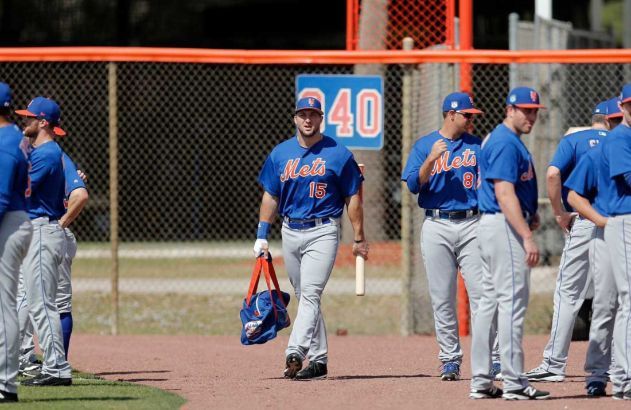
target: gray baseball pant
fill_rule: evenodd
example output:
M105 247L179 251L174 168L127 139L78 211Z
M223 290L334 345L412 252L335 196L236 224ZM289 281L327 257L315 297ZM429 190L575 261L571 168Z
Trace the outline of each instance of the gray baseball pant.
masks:
M506 220L502 213L484 214L480 219L478 234L481 252L483 272L483 293L473 325L472 349L471 356L472 373L471 388L477 390L488 389L493 383L494 377L490 375L491 361L491 353L495 336L492 327L493 319L497 316L500 355L505 391L519 390L528 386L528 381L524 374L524 357L522 344L524 320L529 298L530 269L525 262L526 255L521 238Z
M0 390L12 393L17 393L16 381L18 370L19 346L19 330L17 312L17 297L20 266L27 253L32 237L33 230L31 222L27 214L22 211L14 211L5 213L1 220L0 227L0 314L2 321L0 328Z
M631 390L631 214L610 217L605 228L604 236L606 245L609 250L616 289L618 293L619 308L616 315L613 338L613 351L615 359L615 371L612 375L613 389L614 393L619 392L625 392Z
M282 243L284 260L290 281L294 289L298 304L298 308L286 351L286 356L292 353L297 353L303 360L306 356L310 362L328 363L328 349L326 329L320 306L322 293L330 276L337 254L340 233L339 218L330 223L303 230L290 229L287 224L283 224L282 231Z
M482 294L482 266L477 229L479 217L474 217L457 221L427 217L423 223L421 231L421 251L425 266L433 310L436 336L440 349L438 357L442 363L454 361L461 364L463 355L459 337L456 304L457 300L457 273L460 266L469 298L472 324L474 322ZM499 353L497 347L494 351L494 359L499 361ZM494 321L491 329L496 330Z
M549 372L561 375L565 374L567 359L575 321L579 311L583 303L591 281L589 257L590 246L595 234L595 225L590 221L576 216L569 233L565 239L565 244L560 263L553 300L554 306L550 337L543 353L543 361L541 366Z
M33 238L28 252L23 264L23 271L27 305L35 326L40 346L44 355L42 373L61 378L71 378L71 368L65 357L60 319L56 304L56 295L59 278L59 266L65 253L65 236L63 230L56 221L52 222L46 217L33 219ZM24 334L19 335L23 338Z
M604 228L595 227L594 240L591 241L589 256L590 264L594 285L594 294L592 306L592 314L589 339L584 369L589 374L586 378L586 384L593 382L599 382L607 384L612 355L611 349L616 312L618 307L616 286L612 270L611 259L604 238Z

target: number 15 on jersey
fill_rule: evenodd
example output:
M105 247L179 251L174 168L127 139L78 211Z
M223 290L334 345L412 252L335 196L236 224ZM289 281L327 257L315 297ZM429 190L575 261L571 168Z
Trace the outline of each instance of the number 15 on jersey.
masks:
M348 148L363 150L379 150L383 147L384 121L383 86L383 79L379 76L331 75L298 75L296 79L296 99L307 97L315 97L321 101L324 113L324 120L321 127L321 132L338 140Z

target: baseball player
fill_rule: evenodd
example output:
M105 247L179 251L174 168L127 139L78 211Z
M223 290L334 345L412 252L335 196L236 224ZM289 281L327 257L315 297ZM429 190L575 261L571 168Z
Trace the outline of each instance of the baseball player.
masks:
M523 372L524 358L522 344L524 319L529 299L530 268L538 263L539 251L531 232L539 226L537 210L537 182L531 155L521 140L521 135L530 133L536 121L539 109L544 108L536 91L527 87L518 87L510 91L506 101L506 116L502 124L498 125L483 142L480 157L480 171L481 185L478 191L479 205L482 214L478 228L483 270L483 293L473 325L472 346L472 376L470 397L474 399L502 397L511 400L548 399L550 394L530 386ZM497 314L497 321L504 390L497 388L493 383L494 378L489 372L491 365L491 350L494 338L492 323Z
M60 274L56 298L56 303L60 316L63 338L64 352L67 360L71 334L73 329L72 304L71 266L77 250L77 244L75 236L68 227L78 216L89 199L84 180L85 175L78 170L69 156L64 151L63 158L65 185L65 197L66 212L59 222L60 226L64 227L64 231L66 239L66 251L59 269ZM21 373L26 376L34 377L41 372L41 365L35 359L34 349L33 328L32 323L28 316L28 309L21 309L25 314L23 326L27 327L21 345Z
M602 155L601 144L598 144L581 159L564 184L570 190L568 194L568 202L582 217L590 220L596 226L593 240L590 245L589 255L590 269L594 285L594 295L592 305L592 314L588 346L585 365L585 370L588 374L586 381L587 396L606 396L606 387L611 361L611 351L612 335L617 307L617 294L608 251L604 242L604 229L606 225L608 213L606 209L608 200L611 196L611 191L614 187L611 179L599 171Z
M0 82L0 315L2 322L0 329L0 344L3 348L0 355L0 403L18 401L16 380L18 369L19 343L18 338L19 332L17 316L17 291L20 266L28 250L33 232L32 225L26 211L26 205L24 194L28 186L28 177L27 146L19 128L8 120L11 91L7 84Z
M268 248L267 239L270 227L277 213L283 218L282 237L283 255L289 278L298 300L298 309L286 351L284 376L291 379L304 380L320 379L327 377L328 348L325 324L320 308L321 295L330 276L336 257L340 233L340 220L345 203L354 233L353 254L367 257L368 250L363 227L363 211L359 191L363 178L351 152L332 138L322 135L320 131L323 115L320 101L311 97L299 99L296 105L294 119L297 130L296 136L277 145L266 159L259 176L259 181L264 190L254 251L256 256L263 254L267 256ZM309 359L308 367L301 369L305 357Z
M42 371L39 375L21 383L28 386L72 385L71 369L65 357L60 319L55 300L59 277L59 266L65 253L66 242L63 229L58 220L65 214L64 201L65 182L61 149L54 140L54 135L65 135L65 131L59 127L60 111L58 104L52 100L44 97L36 97L29 104L27 109L15 111L26 118L26 124L23 133L29 140L32 147L29 158L30 166L29 176L31 185L26 194L27 210L33 226L33 238L23 264L24 285L30 315L33 319L44 357Z
M613 339L613 349L615 361L615 372L611 375L613 384L613 399L631 400L631 349L629 345L631 338L631 265L628 258L631 253L631 82L623 87L619 103L623 118L621 124L611 131L608 137L603 140L601 164L599 171L610 178L613 186L606 209L609 215L604 232L604 238L611 262L614 281L618 297L619 307L616 316Z
M467 93L457 92L446 96L443 102L443 124L440 129L418 139L413 148L402 174L402 179L413 194L418 194L418 205L426 211L421 231L421 250L426 269L434 317L436 336L440 349L438 357L442 364L441 379L445 381L459 380L463 354L459 339L456 308L457 272L460 265L468 293L473 320L474 322L481 294L482 271L477 234L479 216L477 195L478 157L481 140L465 131L473 122L473 116L483 112L474 107L471 97ZM499 373L499 356L493 370Z
M612 129L616 128L622 121L623 117L621 110L619 104L618 106L619 99L617 96L607 100L607 119L609 123L609 128Z
M562 186L578 162L590 150L598 145L600 139L607 136L608 124L606 117L606 101L597 105L592 112L591 129L571 133L560 140L558 147L547 171L547 187L550 203L557 223L565 233L565 245L562 253L553 301L554 307L550 338L543 353L543 362L538 366L525 374L530 381L560 382L564 380L568 353L575 321L579 311L584 301L592 279L590 274L589 251L592 240L595 236L596 225L590 220L577 215L567 201L568 188Z

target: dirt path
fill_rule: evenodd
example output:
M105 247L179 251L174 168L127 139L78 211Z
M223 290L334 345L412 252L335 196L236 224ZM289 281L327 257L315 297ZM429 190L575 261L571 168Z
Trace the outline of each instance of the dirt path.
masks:
M74 368L97 374L107 379L137 382L173 392L187 399L186 409L296 408L326 410L356 408L384 409L455 408L503 408L508 404L501 400L475 401L468 399L470 370L468 358L469 338L464 339L465 362L463 368L463 380L458 382L440 382L435 342L432 337L330 336L329 378L323 381L297 382L282 379L286 336L260 346L243 347L236 336L123 336L73 335L70 360ZM530 402L527 408L572 409L592 409L598 406L610 409L629 409L629 402L615 401L610 398L588 399L584 396L583 365L587 343L574 342L571 349L568 376L564 383L538 383L537 387L552 391L554 399L544 402ZM526 340L526 369L538 364L547 337L529 336Z

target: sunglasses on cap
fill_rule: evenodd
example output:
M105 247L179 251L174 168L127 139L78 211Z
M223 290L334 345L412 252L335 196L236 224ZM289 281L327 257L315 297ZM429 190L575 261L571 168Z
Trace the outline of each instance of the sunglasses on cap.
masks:
M465 112L459 111L454 111L459 114L460 114L466 119L470 119L472 118L474 114L472 113Z

